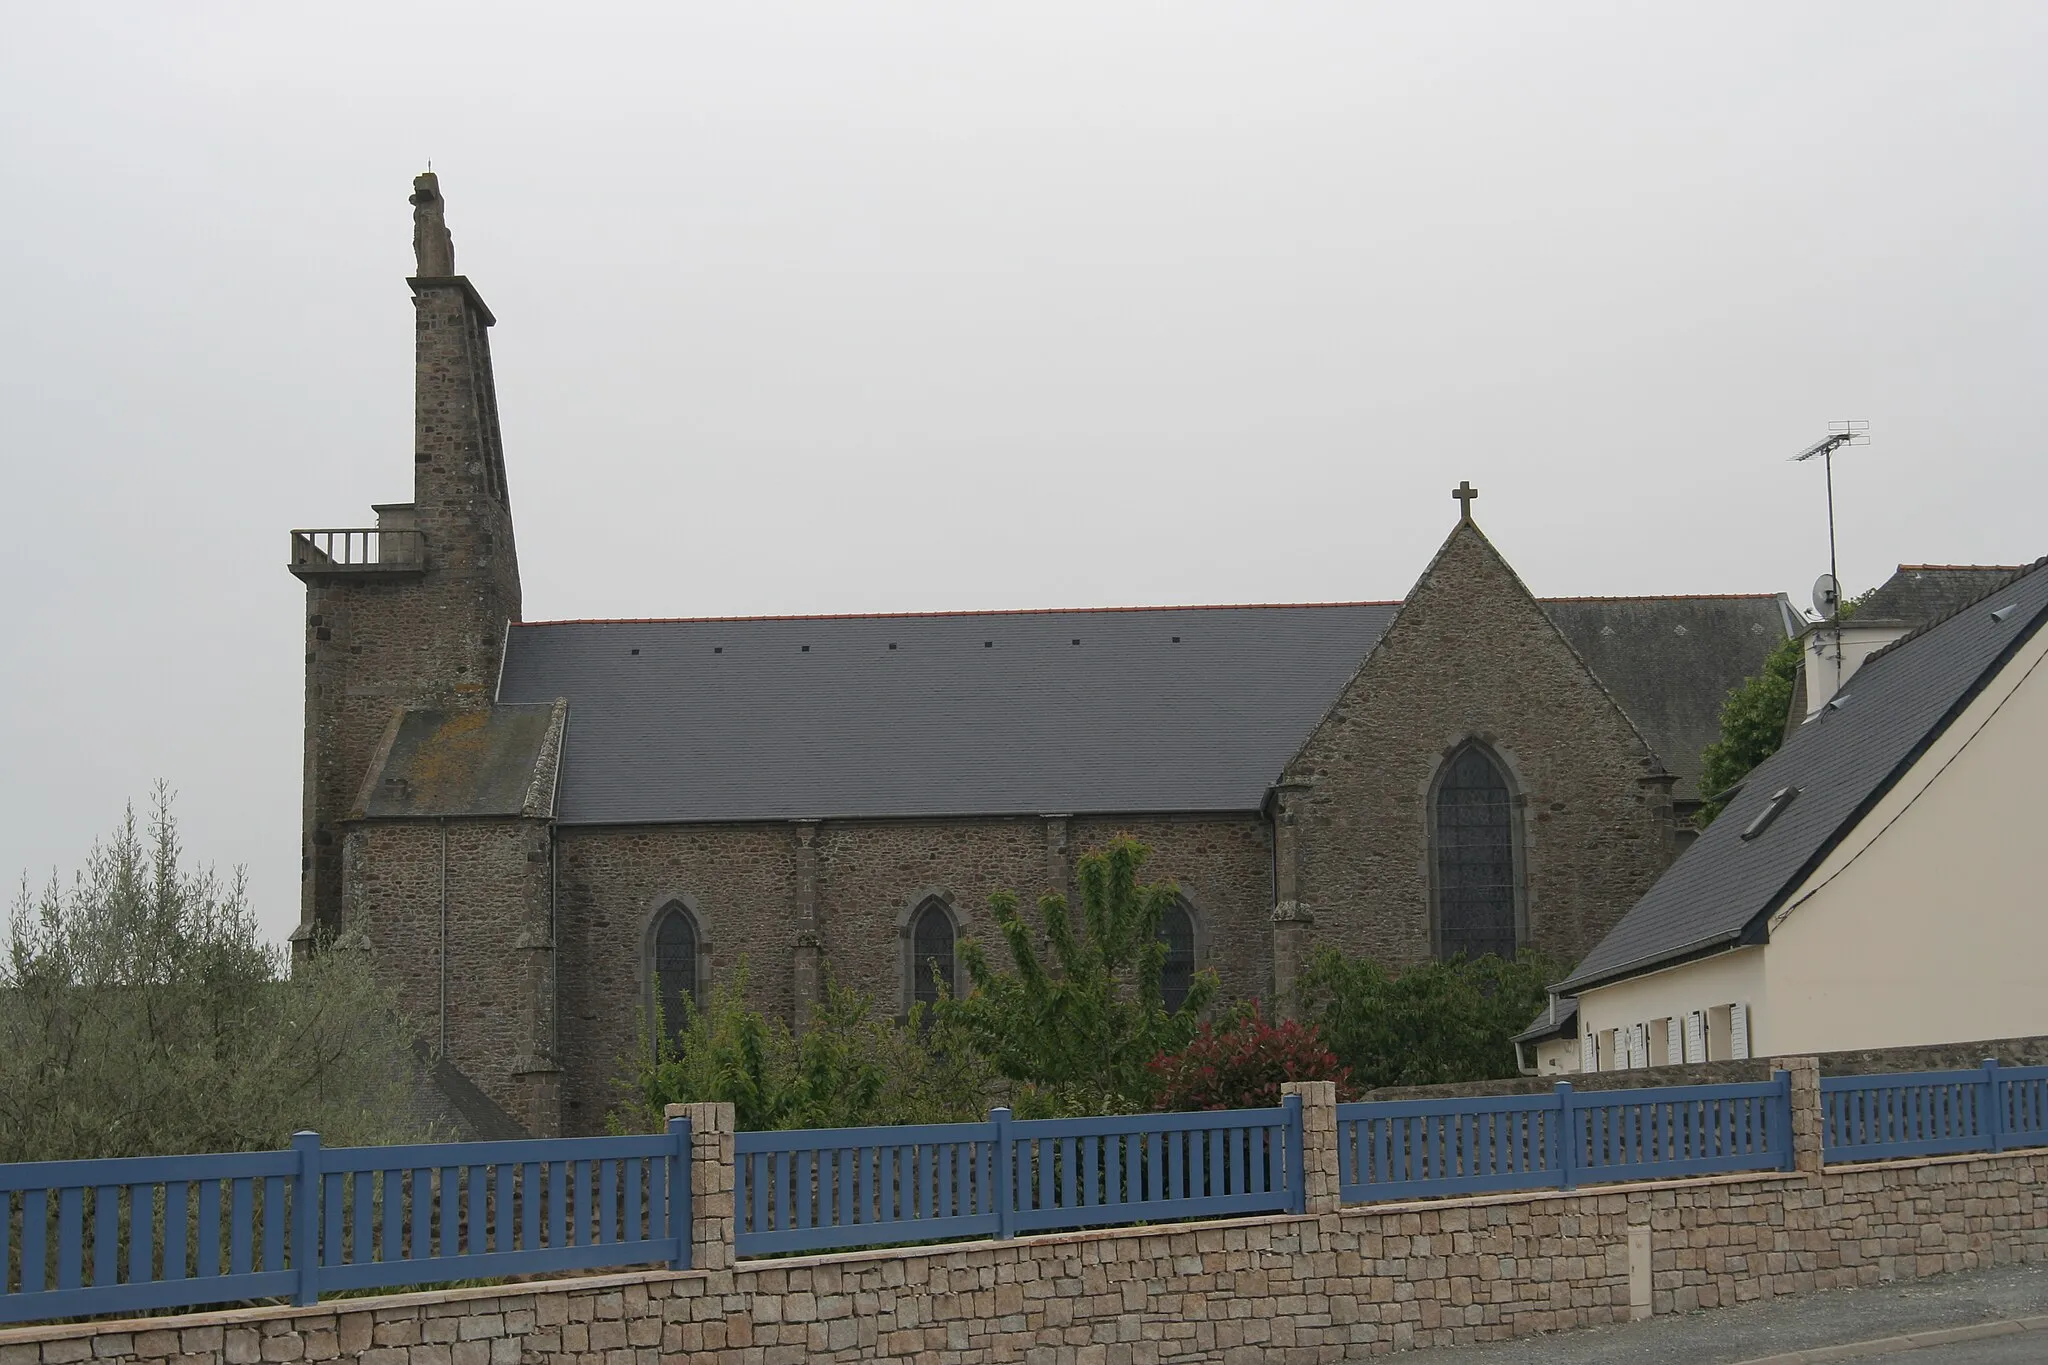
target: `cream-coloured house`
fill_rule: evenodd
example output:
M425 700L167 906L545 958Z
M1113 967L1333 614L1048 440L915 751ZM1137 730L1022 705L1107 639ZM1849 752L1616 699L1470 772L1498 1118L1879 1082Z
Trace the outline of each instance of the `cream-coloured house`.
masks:
M1872 654L1738 790L1720 817L1556 990L1562 1000L1520 1037L1525 1068L1551 1074L1759 1056L1919 1045L2048 1033L2048 665L2048 559L2000 579L1994 589Z

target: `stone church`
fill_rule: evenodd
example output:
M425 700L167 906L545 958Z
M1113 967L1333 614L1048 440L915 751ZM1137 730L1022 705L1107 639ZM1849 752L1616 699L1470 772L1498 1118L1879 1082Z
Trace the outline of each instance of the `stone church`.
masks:
M1536 599L1480 528L1463 484L1444 544L1400 601L721 619L526 622L489 348L493 314L455 262L435 176L415 181L416 406L412 502L377 506L375 528L293 531L291 569L307 586L302 951L341 928L365 932L446 1072L530 1133L599 1130L615 1076L657 1000L673 1009L744 965L758 1006L800 1020L831 973L899 1009L954 971L962 935L994 940L989 893L1068 888L1077 855L1127 831L1154 849L1148 875L1176 882L1182 902L1167 926L1170 992L1211 966L1229 995L1284 1002L1307 953L1324 944L1394 963L1531 946L1571 962L1589 950L1678 853L1722 697L1799 624L1780 595Z

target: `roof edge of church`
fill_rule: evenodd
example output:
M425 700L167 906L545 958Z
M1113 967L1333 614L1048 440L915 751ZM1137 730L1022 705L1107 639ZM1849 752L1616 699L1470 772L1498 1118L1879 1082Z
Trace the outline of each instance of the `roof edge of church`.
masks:
M1344 608L1400 606L1399 600L1169 604L1105 606L965 609L910 611L772 614L723 616L616 618L565 618L512 623L514 628L574 625L687 624L951 618L999 616L1029 616L1150 612Z
M1746 600L1774 601L1784 594L1772 592L1733 593L1718 593L1581 595L1538 597L1537 601L1544 604L1569 603L1659 601Z
M1332 609L1400 606L1403 599L1368 599L1331 601L1104 605L1100 606L963 609L653 617L600 617L556 618L513 623L513 628L583 625L706 624L855 620L933 619L969 617L1067 615L1154 612L1301 609ZM1653 601L1774 600L1784 594L1768 592L1745 593L1702 593L1583 595L1534 597L1539 604Z

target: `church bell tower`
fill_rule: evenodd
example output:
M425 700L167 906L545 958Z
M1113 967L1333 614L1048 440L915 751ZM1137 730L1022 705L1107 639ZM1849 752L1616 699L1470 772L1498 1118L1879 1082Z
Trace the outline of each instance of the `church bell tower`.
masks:
M412 502L376 506L374 527L292 530L289 568L307 587L301 920L294 947L302 953L343 922L342 827L361 803L372 757L398 709L483 710L491 705L509 624L520 620L521 593L489 342L493 316L470 281L455 271L453 246L437 178L431 171L415 178L412 197L417 273L409 279L414 305L416 366Z

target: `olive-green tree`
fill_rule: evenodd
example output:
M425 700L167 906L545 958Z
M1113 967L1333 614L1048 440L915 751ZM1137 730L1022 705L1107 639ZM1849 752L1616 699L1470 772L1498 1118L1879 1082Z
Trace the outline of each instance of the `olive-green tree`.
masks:
M1166 1009L1161 982L1168 949L1159 936L1164 914L1179 894L1171 882L1141 883L1138 877L1150 850L1134 839L1121 835L1104 848L1085 854L1076 863L1082 910L1077 924L1064 895L1051 892L1038 902L1038 933L1020 916L1017 897L1007 890L991 897L991 906L1014 967L1000 968L983 945L971 937L962 940L959 953L974 989L964 1000L942 999L937 1016L956 1024L1001 1077L1013 1083L1013 1103L1019 1114L1124 1112L1146 1107L1160 1083L1148 1064L1161 1053L1177 1054L1186 1047L1219 985L1213 971L1199 971L1179 1008Z
M185 869L169 790L160 785L146 823L130 808L120 828L92 851L68 888L55 879L37 896L24 884L12 912L4 964L0 964L0 1162L275 1148L286 1145L293 1130L310 1128L339 1143L393 1142L425 1132L410 1116L419 1067L392 991L378 982L361 941L334 940L294 971L284 949L261 938L239 873L224 884L209 868Z

